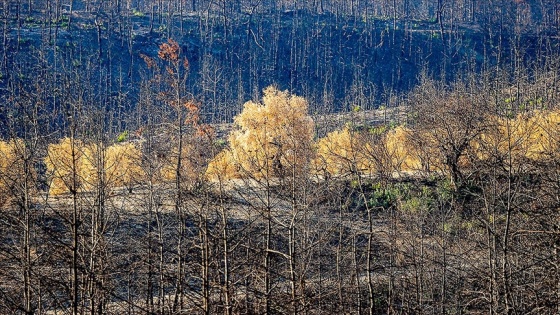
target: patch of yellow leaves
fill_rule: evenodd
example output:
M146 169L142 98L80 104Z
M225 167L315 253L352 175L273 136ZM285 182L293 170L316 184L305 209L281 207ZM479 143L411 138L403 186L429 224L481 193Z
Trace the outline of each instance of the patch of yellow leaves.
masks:
M307 113L307 101L299 96L291 95L285 91L280 91L273 87L268 87L264 92L262 103L250 101L244 104L244 109L234 120L237 129L229 135L229 149L217 155L208 168L207 175L214 180L220 178L233 178L245 176L258 178L269 177L274 177L284 170L295 169L299 172L306 168L311 158L313 131L313 122Z
M25 178L24 162L23 159L26 154L26 148L22 139L13 139L8 141L0 141L0 208L2 208L4 204L13 197L13 192L20 186ZM30 170L33 177L35 174L34 170Z
M106 147L102 147L96 144L85 144L80 140L68 138L64 138L57 143L48 145L48 153L45 162L50 180L49 194L56 195L71 192L91 191L97 188L105 188L109 189L129 185L139 179L143 173L141 166L141 152L133 143L119 143Z

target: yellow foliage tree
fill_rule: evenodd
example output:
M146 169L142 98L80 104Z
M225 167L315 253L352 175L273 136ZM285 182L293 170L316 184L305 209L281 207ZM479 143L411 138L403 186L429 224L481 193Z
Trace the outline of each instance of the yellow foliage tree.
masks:
M14 140L8 142L4 141L0 141L0 170L3 178L8 175L13 166L17 166L17 163L15 163L16 155L14 151L14 147L13 142ZM0 181L0 185L5 184L4 180Z
M534 113L531 117L526 117L520 116L516 119L520 122L521 127L516 135L517 138L524 138L524 151L527 158L535 160L543 160L549 158L553 158L557 156L558 148L558 142L560 115L557 111L545 112L539 111Z
M501 119L499 127L502 141L497 145L503 156L510 153L514 161L519 161L525 158L538 158L540 155L541 142L544 140L539 135L539 125L542 118L538 113L532 117L525 114L521 114L512 119Z
M316 145L317 151L317 155L313 163L315 171L319 174L327 174L330 176L343 176L357 172L363 174L371 174L375 169L374 163L368 157L367 152L371 152L371 145L365 141L357 132L352 131L347 127L341 130L337 130L330 133L325 137L319 140Z
M331 132L326 137L319 140L316 145L317 151L317 156L314 161L314 168L318 174L325 173L331 176L339 176L356 172L366 175L382 172L390 174L394 172L412 172L426 170L435 170L437 164L437 152L428 146L421 148L416 147L412 141L413 135L411 130L403 126L397 126L396 128L385 131L377 141L371 141L367 134L357 131L353 131L348 128ZM377 169L381 167L387 169Z
M421 171L425 165L428 169L431 161L429 154L423 154L424 152L417 147L413 146L410 140L412 136L412 131L404 126L399 126L391 130L385 135L384 144L391 159L391 164L394 171L400 172Z
M524 160L529 159L539 161L558 157L560 134L560 113L557 111L536 111L520 114L512 118L490 117L487 120L491 128L472 143L472 147L478 159L485 160L492 158L502 159L505 157L511 158L511 163L523 163Z
M119 143L104 148L96 144L85 145L82 141L65 138L54 144L50 144L45 162L51 182L49 192L52 196L74 191L79 192L93 190L101 184L107 189L129 185L142 176L141 161L141 155L139 150L133 143Z
M82 190L82 182L81 178L82 168L83 143L79 140L68 138L63 138L58 143L49 145L45 159L45 163L50 180L50 184L49 193L53 195L59 195L67 192L78 191Z
M19 139L14 139L7 141L0 141L0 208L10 200L17 185L21 184L25 177L25 172L22 159L26 149L23 140ZM36 173L32 170L33 175Z
M105 188L111 188L129 186L140 178L143 173L141 166L141 154L139 149L132 143L119 143L106 147L95 144L88 144L83 148L82 165L80 176L83 183L83 190L88 191L94 190L99 185L104 185Z
M280 91L273 87L269 87L264 90L262 103L250 101L244 104L244 109L235 119L236 130L229 135L229 149L225 152L218 155L209 165L207 175L215 179L219 176L220 171L225 178L237 177L253 177L257 178L270 177L282 177L287 171L300 173L308 167L312 155L313 121L307 114L308 104L304 98L290 94L285 91Z
M127 143L118 143L108 147L106 157L106 177L112 187L118 187L127 186L133 184L142 178L144 174L141 165L141 153L139 148L134 143L129 142Z
M211 179L220 181L225 179L242 178L238 168L235 164L232 154L230 150L223 150L215 156L209 165L206 174Z

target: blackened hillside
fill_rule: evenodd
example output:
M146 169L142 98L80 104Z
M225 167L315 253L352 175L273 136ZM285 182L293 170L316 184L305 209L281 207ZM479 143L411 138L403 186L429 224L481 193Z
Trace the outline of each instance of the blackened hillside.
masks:
M38 1L4 3L1 11L3 44L0 48L0 85L3 100L25 92L30 98L39 99L62 122L64 102L77 102L109 114L114 128L121 131L132 120L132 114L149 92L142 83L153 77L141 56L156 58L158 46L169 38L177 40L191 65L186 88L202 105L204 118L211 122L228 121L238 112L244 101L257 97L264 87L273 84L309 99L312 112L334 112L357 106L368 108L399 103L399 96L413 88L422 74L451 82L470 73L499 67L511 72L537 64L541 67L557 53L557 4L544 2L503 1L491 4L472 1L393 1L389 3L362 1L341 4L333 1L305 1L290 5L280 1L267 1L254 4L242 0L219 3L208 2L136 1L110 4L91 1L60 1L53 3ZM11 106L6 105L0 119L7 119Z

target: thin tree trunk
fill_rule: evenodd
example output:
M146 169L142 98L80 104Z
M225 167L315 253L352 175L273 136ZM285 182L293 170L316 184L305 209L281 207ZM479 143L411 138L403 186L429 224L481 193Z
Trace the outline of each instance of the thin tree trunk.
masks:
M72 186L71 190L72 198L72 213L71 222L72 244L71 249L72 253L71 264L71 307L73 315L78 315L78 304L79 300L78 293L79 292L78 275L79 268L78 263L78 246L79 242L78 225L78 173L77 166L78 164L75 140L73 131L71 135L72 175Z

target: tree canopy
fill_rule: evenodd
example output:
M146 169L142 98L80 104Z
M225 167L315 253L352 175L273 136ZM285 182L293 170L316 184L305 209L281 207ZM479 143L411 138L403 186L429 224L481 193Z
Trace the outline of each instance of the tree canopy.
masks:
M307 168L311 159L314 124L307 112L308 104L304 98L290 94L286 91L280 91L275 87L271 86L264 90L262 103L251 101L245 103L243 110L234 120L236 128L230 135L228 139L229 147L210 164L208 174L214 177L225 171L227 177L235 177L246 176L259 178L266 177L281 177L289 169L295 169L299 172Z

